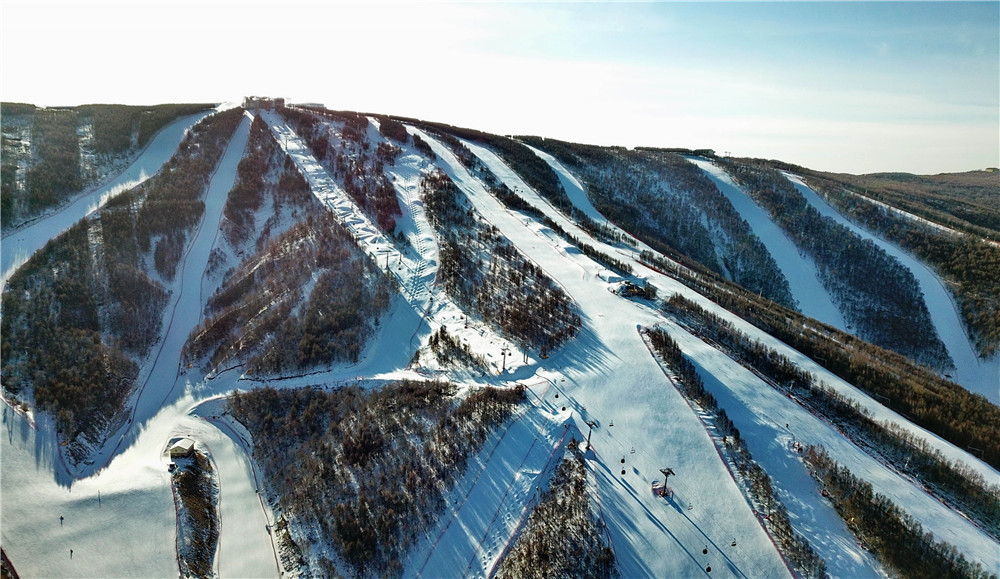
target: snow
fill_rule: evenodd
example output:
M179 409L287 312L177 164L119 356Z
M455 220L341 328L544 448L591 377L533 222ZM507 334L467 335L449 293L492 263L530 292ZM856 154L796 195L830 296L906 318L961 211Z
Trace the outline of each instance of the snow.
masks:
M806 199L815 208L823 215L833 219L863 238L871 240L910 270L916 278L925 299L931 318L939 337L945 345L956 367L951 379L973 392L981 394L993 403L1000 405L1000 353L985 361L977 356L974 345L965 330L959 308L942 280L925 264L898 246L885 240L854 224L829 205L798 176L786 173L786 177Z
M175 547L175 516L167 468L167 443L181 435L193 438L210 449L221 480L220 507L223 528L241 529L241 533L222 532L218 557L221 571L228 576L275 576L275 560L264 525L266 520L247 472L248 457L232 440L207 423L188 414L195 403L192 384L179 374L180 351L190 329L198 322L200 281L227 193L235 181L236 167L248 140L250 119L245 117L228 147L210 183L203 222L184 261L168 310L171 314L157 354L144 369L146 384L136 398L132 417L120 437L114 437L97 454L93 465L83 465L86 476L73 480L61 461L51 419L39 418L37 430L30 427L25 416L5 406L3 420L9 434L2 443L2 535L4 548L24 576L160 576L176 574ZM62 527L39 522L50 519L58 526L58 516L66 516Z
M534 487L542 487L569 437L585 438L592 420L591 448L585 455L590 488L595 490L622 576L702 576L709 564L715 577L782 577L791 574L716 448L717 436L672 386L636 329L661 324L680 344L768 473L790 512L794 527L809 538L835 576L880 576L884 572L847 531L788 443L820 443L837 459L915 516L926 528L993 570L1000 566L998 544L969 522L849 442L837 431L727 357L665 319L652 305L615 296L600 267L536 221L504 208L439 142L410 127L434 148L440 167L453 177L480 214L563 287L579 307L584 326L577 338L542 361L513 355L501 376L459 376L466 384L527 385L530 402L513 421L494 435L457 483L444 514L404 561L404 576L489 576L533 504ZM33 418L4 405L0 508L3 549L24 576L176 576L174 514L165 452L173 439L188 436L210 450L220 481L221 536L216 563L221 576L273 576L281 574L266 526L274 521L269 505L258 494L260 471L252 460L249 433L224 413L224 394L260 384L232 370L207 379L179 368L180 349L203 308L202 279L240 153L246 144L250 120L245 118L211 182L204 219L175 281L160 347L143 370L145 387L134 399L133 419L84 472L72 477L61 463L50 417ZM432 165L408 146L387 173L392 175L403 209L399 227L413 247L400 252L358 211L282 120L263 112L277 139L300 167L319 198L352 227L361 245L385 263L384 250L390 251L390 268L405 288L357 364L320 369L305 376L266 381L276 387L363 383L424 375L407 367L410 354L441 324L496 363L506 341L474 320L466 330L462 312L434 285L438 250L419 198L419 178ZM954 460L962 460L993 482L998 471L899 417L806 358L671 279L638 265L635 250L598 243L543 201L488 149L466 143L505 183L588 244L628 260L666 296L678 291L781 353L872 412L874 418L899 423ZM549 157L573 202L587 212L586 192L567 170ZM669 482L677 494L670 499L654 496L650 485L668 465L677 473Z
M725 171L708 160L698 157L685 157L691 162L702 169L733 206L739 214L750 226L753 232L763 243L788 281L793 297L797 301L801 313L849 333L847 324L831 296L819 279L815 263L801 253L792 241L761 207L756 204L732 179Z
M141 183L157 172L174 153L189 129L211 112L206 112L180 118L170 123L158 132L135 161L117 176L101 186L78 197L70 203L13 231L4 231L2 241L3 249L0 256L0 291L16 269L50 240L102 206L114 196Z
M564 403L572 412L570 420L580 432L587 431L586 420L597 420L600 424L592 439L599 457L607 457L611 464L597 458L598 487L623 576L691 576L702 573L706 565L712 565L714 575L787 577L787 568L748 508L697 417L686 410L686 402L668 384L637 333L636 323L655 323L660 317L650 308L579 282L582 268L586 279L597 280L600 267L581 255L561 252L563 245L538 232L538 225L504 209L460 164L450 152L426 134L420 135L434 150L441 166L470 198L477 210L563 287L580 307L585 326L578 338L544 362L544 370L566 377L542 399L561 408ZM679 513L649 491L652 480L661 476L658 470L669 463L678 474L678 494L695 508ZM626 475L619 475L617 456L625 456L633 446L643 449L626 462ZM728 547L734 535L739 536L742 550L733 553ZM707 555L699 554L702 547L710 549ZM668 415L671 420L655 420Z
M775 484L789 501L789 510L827 558L838 562L845 575L871 575L871 561L848 548L854 542L841 525L839 534L830 523L836 515L818 493L800 463L792 470L788 451L776 443L784 434L773 417L794 414L797 422L786 420L793 431L802 433L804 442L819 442L828 448L835 459L853 468L856 474L870 480L877 491L893 498L929 529L948 528L935 533L993 569L1000 563L996 542L967 521L853 445L838 432L800 408L797 404L774 392L745 368L675 326L670 333L680 339L685 353L705 369L704 376L716 397L732 399L733 411L726 402L722 404L744 434L769 423L770 427L758 436L747 436L752 453L775 478ZM481 212L519 247L565 287L583 311L585 331L574 343L546 362L549 369L568 359L577 359L557 369L570 377L580 373L579 382L593 384L574 395L587 400L592 413L601 408L614 411L618 433L623 431L620 415L630 412L643 427L631 437L631 441L672 440L677 435L656 432L654 417L679 415L677 409L658 405L653 395L633 397L638 389L634 385L650 381L663 383L648 376L628 379L646 361L632 360L622 364L614 363L637 350L622 334L639 322L636 317L649 311L611 313L620 306L629 302L579 283L579 271L568 266L565 254L560 258L554 244L539 243L541 236L520 219L515 218L482 190L457 163L451 163L451 172ZM988 480L998 480L996 471L951 445L899 418L795 351L669 279L654 273L648 277L661 288L683 293L718 314L733 320L743 331L776 348L838 390L862 403L877 418L897 422L954 460L961 460L984 474ZM437 146L434 152L447 161L451 154ZM603 380L598 376L610 366L617 370ZM590 261L578 255L571 258L581 264ZM698 476L694 479L704 481L719 477ZM616 539L619 555L627 552ZM628 517L631 525L642 518ZM616 346L602 348L606 340ZM492 168L494 161L481 157Z

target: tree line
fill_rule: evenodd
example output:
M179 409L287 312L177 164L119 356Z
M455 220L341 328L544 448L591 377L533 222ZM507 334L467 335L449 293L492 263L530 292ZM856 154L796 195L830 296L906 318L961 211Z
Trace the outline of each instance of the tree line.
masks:
M462 475L470 458L482 449L489 435L506 423L524 399L524 390L486 388L473 391L461 399L455 399L456 387L448 382L418 382L403 380L370 390L349 386L332 391L310 388L275 390L268 387L231 396L228 410L249 429L254 439L254 458L263 469L263 491L274 501L276 514L288 521L295 542L306 544L333 544L346 570L316 549L300 548L306 555L307 573L338 577L346 572L359 576L402 576L402 562L412 546L436 523L454 482Z
M493 196L509 209L520 212L537 219L557 233L568 242L576 246L586 255L596 262L622 275L629 275L633 272L631 265L607 254L580 240L566 231L546 214L529 203L517 193L513 191L504 183L477 157L459 139L447 133L436 133L443 143L449 147L466 169L483 183ZM613 233L607 228L598 224L578 211L577 212L584 219L580 223L583 228L599 238L607 239L613 242L622 242L627 238Z
M770 253L724 196L700 169L676 153L662 150L630 150L620 147L601 147L532 138L527 142L555 156L581 178L594 206L613 223L636 236L658 252L689 263L694 262L745 287L786 305L795 306L789 285Z
M759 508L765 510L769 529L777 538L779 547L783 554L790 559L800 573L811 578L826 578L826 563L814 550L807 539L793 528L787 510L774 488L769 476L753 458L738 429L705 386L693 363L684 355L679 346L667 332L659 328L646 329L646 338L661 364L665 365L669 378L685 398L710 414L724 440L726 454L731 458Z
M1000 541L1000 485L991 482L964 463L950 460L926 441L892 422L876 420L859 404L820 382L785 356L734 328L731 323L707 311L676 293L664 303L663 309L682 325L689 328L697 335L753 371L787 395L794 396L797 401L816 415L824 417L861 448L871 449L897 470L919 480L926 490L974 520L996 539Z
M438 171L422 177L420 187L430 221L437 231L440 250L439 279L445 290L463 307L480 314L486 321L497 325L523 349L538 349L543 357L579 333L581 319L567 294L536 265L526 258L492 226L483 222L460 193L457 187L445 173Z
M967 578L984 579L997 576L978 562L968 560L955 546L943 541L936 541L931 531L927 530L907 512L883 495L874 491L870 483L856 476L846 467L838 463L820 446L809 445L805 450L804 457L812 475L826 491L837 512L851 530L878 559L883 566L904 577Z
M810 256L816 265L820 281L830 293L845 318L859 335L875 344L910 357L921 363L942 369L954 366L931 321L930 315L916 279L908 269L870 240L861 238L846 227L823 215L805 199L779 171L757 161L743 160L719 160L722 165L757 203L761 205L799 248Z

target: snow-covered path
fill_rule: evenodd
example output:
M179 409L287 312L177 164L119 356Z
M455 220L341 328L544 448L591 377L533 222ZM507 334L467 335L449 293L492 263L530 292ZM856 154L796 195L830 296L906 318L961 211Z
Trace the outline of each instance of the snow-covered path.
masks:
M707 160L699 157L685 157L703 171L730 202L739 214L750 226L754 234L758 236L774 259L782 273L788 281L793 296L803 314L845 331L849 331L845 320L829 293L819 280L815 264L811 259L802 255L794 244L764 210L745 194L724 170Z
M212 111L180 118L167 125L156 134L137 159L120 174L103 185L77 198L72 202L52 213L39 218L25 226L10 232L3 233L0 255L0 291L4 287L7 280L23 263L50 240L102 206L112 197L141 183L157 172L174 153L189 129Z
M827 203L798 176L786 173L786 177L814 208L824 215L847 227L862 238L869 239L896 259L911 271L916 278L922 292L935 328L956 366L952 379L971 391L981 394L995 404L1000 405L1000 353L987 360L982 360L976 355L974 346L965 330L958 307L942 280L925 264L897 246L852 223Z

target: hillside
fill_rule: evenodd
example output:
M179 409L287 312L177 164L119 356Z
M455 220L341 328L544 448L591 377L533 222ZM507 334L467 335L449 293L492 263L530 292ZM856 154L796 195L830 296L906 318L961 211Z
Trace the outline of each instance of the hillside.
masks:
M5 192L16 220L3 225L3 250L17 242L28 255L4 261L2 367L4 401L0 514L5 558L24 576L170 575L407 577L582 576L754 577L899 576L993 577L1000 566L1000 394L995 336L998 295L989 284L990 176L829 175L773 161L721 158L708 151L600 147L532 137L512 138L428 121L252 99L207 113L172 145L150 131L202 105L136 108L97 105L56 111L4 103ZM110 184L163 152L171 152L153 174L109 192L83 212L75 204L100 189L79 176L88 159L103 159L100 179ZM184 487L184 509L175 510L175 459L166 450L179 438L193 439L208 477ZM45 197L23 171L57 163L58 187ZM215 552L193 551L187 536L200 516ZM982 248L960 266L946 266L962 243ZM63 156L18 141L59 143L66 136Z

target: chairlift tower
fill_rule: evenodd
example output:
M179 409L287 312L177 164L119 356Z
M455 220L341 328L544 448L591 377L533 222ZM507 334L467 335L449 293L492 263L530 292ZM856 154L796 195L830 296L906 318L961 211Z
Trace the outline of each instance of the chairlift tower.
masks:
M668 477L672 475L676 476L674 472L671 468L667 468L659 469L660 471L664 476L664 486L666 486Z
M591 435L593 428L597 427L597 423L594 421L587 421L586 423L590 429L588 430L587 445L588 451L591 447L590 443Z

